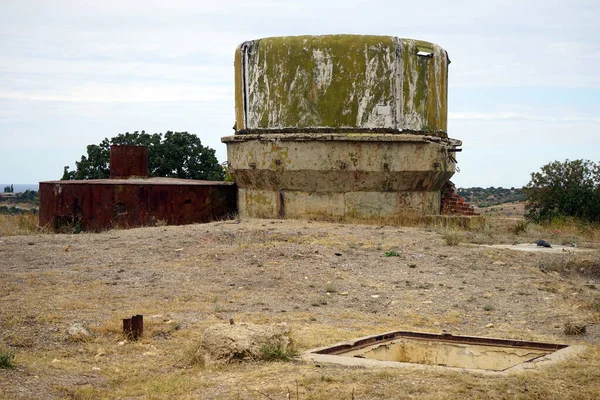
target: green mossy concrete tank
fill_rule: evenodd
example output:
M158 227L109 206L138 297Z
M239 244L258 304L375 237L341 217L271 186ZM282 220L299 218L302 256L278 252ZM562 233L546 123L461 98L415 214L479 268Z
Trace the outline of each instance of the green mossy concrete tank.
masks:
M432 43L389 36L329 35L266 38L242 43L235 52L235 135L221 139L227 144L229 169L239 188L239 211L242 216L261 217L335 217L350 216L360 218L391 217L409 209L428 214L438 214L440 209L440 190L455 172L454 152L461 143L447 136L447 81L449 60L446 51Z

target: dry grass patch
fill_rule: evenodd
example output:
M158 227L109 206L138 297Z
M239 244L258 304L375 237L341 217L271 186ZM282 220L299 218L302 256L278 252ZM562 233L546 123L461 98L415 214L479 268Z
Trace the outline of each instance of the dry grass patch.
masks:
M330 398L361 399L394 398L545 398L589 398L600 389L600 354L594 344L600 340L599 327L590 323L585 336L564 336L563 324L568 321L589 321L600 314L597 288L588 287L590 278L580 275L580 268L592 271L591 264L560 257L555 266L575 272L557 274L537 268L542 263L549 263L554 255L532 254L472 246L445 246L438 229L289 221L252 220L182 226L109 231L95 234L21 236L2 237L0 248L4 264L0 272L0 342L16 354L14 370L1 370L0 398L86 398L187 398L252 399L269 398L314 399ZM392 330L411 330L507 338L543 340L556 343L582 342L594 348L582 358L523 378L489 378L449 373L422 374L409 371L377 371L295 362L254 362L203 368L191 357L203 331L210 325L227 323L231 317L238 323L273 324L285 321L294 333L297 349L304 350ZM514 222L489 219L486 226L470 230L455 229L467 243L472 233L498 241L527 240L531 228L517 236L509 229ZM144 314L144 336L136 342L123 341L122 318ZM67 327L81 320L96 334L86 342L73 342L63 339ZM392 249L400 255L386 258L383 253ZM492 304L497 310L485 312L485 304Z
M28 212L23 214L13 215L0 215L0 237L5 236L30 235L46 232L43 228L39 228L39 219L37 214Z

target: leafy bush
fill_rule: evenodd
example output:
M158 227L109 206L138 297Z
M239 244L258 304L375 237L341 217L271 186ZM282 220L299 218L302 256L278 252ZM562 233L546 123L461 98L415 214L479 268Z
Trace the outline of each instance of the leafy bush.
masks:
M137 132L121 134L110 139L106 138L98 145L87 145L87 156L82 156L80 161L76 161L76 170L70 172L68 166L64 166L63 180L100 179L108 178L110 173L109 163L110 159L110 145L136 145L148 147L148 171L150 177L169 177L187 179L210 180L223 180L224 172L215 155L215 150L202 145L200 140L196 135L185 132L173 132L169 131L164 134L156 133L151 135L143 132Z
M526 214L527 219L538 222L550 222L554 219L564 217L573 217L595 223L600 223L600 164L596 164L588 160L567 160L563 162L555 161L543 166L540 172L531 173L531 180L524 189L527 197Z

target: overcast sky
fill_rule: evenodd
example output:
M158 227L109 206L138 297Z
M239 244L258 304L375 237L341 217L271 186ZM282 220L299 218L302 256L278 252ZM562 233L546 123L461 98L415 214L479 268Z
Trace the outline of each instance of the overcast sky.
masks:
M143 130L147 132L186 131L199 135L203 144L216 149L219 160L226 161L226 150L219 138L233 134L233 56L236 46L243 41L272 36L336 34L377 34L427 40L438 44L447 50L451 59L449 75L449 136L463 141L463 152L458 154L460 171L452 179L459 187L480 186L520 187L529 181L529 174L550 161L583 158L600 162L600 0L530 0L350 1L325 0L283 1L268 0L222 1L124 1L0 0L0 183L33 183L61 178L63 166L73 165L86 151L86 146L128 131Z

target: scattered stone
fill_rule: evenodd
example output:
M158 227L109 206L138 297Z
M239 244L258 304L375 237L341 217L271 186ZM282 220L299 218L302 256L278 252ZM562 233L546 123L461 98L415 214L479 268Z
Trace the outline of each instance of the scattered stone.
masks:
M204 331L202 341L196 356L203 359L205 364L221 364L244 361L254 361L262 359L265 348L276 348L280 351L286 352L290 344L288 324L284 323L273 325L257 325L249 323L238 323L234 324L220 324L209 327Z
M551 244L548 241L540 239L535 241L536 245L541 247L552 248Z
M337 255L335 256L342 256L342 253L337 252L333 254Z
M50 362L54 364L55 363L59 363L60 361L61 360L54 358L56 359L54 359Z
M99 347L95 356L96 359L102 357L106 355L106 351L101 347Z
M494 324L492 323L488 323L488 324L484 326L487 328L493 328L494 326Z
M502 266L506 265L506 263L501 261L496 261L491 264L495 265Z
M343 296L347 296L350 294L346 291L342 292L340 292L339 295Z
M125 345L127 341L125 340L121 341L120 341L116 344L119 346L123 346Z
M381 296L379 295L371 295L372 298L378 298Z
M86 340L92 336L91 331L82 323L75 323L67 329L67 339L74 341L82 341Z

